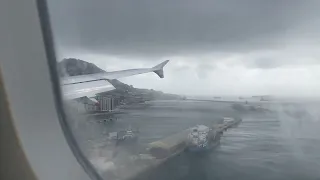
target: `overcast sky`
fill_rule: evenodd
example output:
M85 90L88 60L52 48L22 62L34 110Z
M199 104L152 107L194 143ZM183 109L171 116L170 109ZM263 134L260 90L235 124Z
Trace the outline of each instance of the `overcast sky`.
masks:
M254 95L261 94L299 96L320 96L320 1L299 0L49 0L49 3L58 58L73 57L91 62L108 71L130 68L153 66L167 59L171 60L165 68L165 79L159 79L156 75L150 74L121 79L120 80L136 87L152 88L166 92L193 95Z

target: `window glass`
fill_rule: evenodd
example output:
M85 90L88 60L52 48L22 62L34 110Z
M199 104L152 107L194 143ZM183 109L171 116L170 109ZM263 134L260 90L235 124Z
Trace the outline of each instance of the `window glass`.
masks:
M219 0L213 1L201 0L195 1L139 0L135 1L87 0L48 0L52 28L56 51L57 63L65 109L72 132L82 152L104 179L257 179L320 179L319 165L320 139L319 133L320 61L319 43L320 39L320 1L231 1Z

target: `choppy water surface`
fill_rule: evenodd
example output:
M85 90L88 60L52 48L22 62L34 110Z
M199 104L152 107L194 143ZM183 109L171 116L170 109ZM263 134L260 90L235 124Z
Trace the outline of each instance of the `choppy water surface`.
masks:
M234 116L243 118L243 122L236 128L230 130L225 133L221 140L221 145L210 153L205 156L196 156L182 155L166 165L154 178L159 179L234 179L241 179L245 180L252 179L320 179L320 123L317 104L299 105L266 105L272 112L238 111L232 108L230 103L183 101L157 101L150 102L145 105L134 106L126 109L124 114L117 115L118 121L113 124L99 123L90 121L83 123L78 123L76 130L82 133L76 133L81 145L88 152L100 142L104 142L106 133L119 129L125 128L129 126L139 128L140 132L140 143L144 144L160 139L197 124L211 125L212 121L225 116Z

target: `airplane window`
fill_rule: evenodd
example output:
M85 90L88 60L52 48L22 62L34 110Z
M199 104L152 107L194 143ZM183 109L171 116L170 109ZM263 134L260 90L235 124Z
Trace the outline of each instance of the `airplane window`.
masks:
M66 121L86 162L104 179L252 179L320 179L320 155L320 115L318 110L320 103L320 54L319 50L320 44L320 1L263 1L259 0L231 1L220 0L212 1L171 1L149 0L130 1L66 0L51 0L48 4L56 54L58 75L60 79L64 110L67 115Z

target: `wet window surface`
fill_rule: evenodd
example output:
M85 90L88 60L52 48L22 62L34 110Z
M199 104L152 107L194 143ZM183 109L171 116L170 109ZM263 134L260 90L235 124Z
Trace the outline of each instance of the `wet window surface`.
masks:
M320 178L319 168L320 148L319 130L320 80L319 47L320 27L318 6L320 2L312 1L297 2L289 1L206 1L202 0L198 1L113 1L58 0L48 2L56 53L58 73L67 121L81 151L102 178L110 180L121 179L245 179L316 179Z

